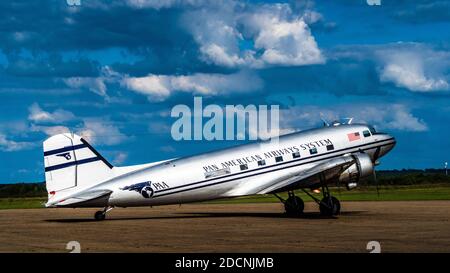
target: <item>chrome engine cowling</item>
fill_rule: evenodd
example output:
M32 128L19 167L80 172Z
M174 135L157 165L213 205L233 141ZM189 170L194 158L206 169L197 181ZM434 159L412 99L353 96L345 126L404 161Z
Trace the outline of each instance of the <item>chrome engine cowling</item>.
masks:
M351 189L357 186L357 184L360 180L362 178L372 175L373 171L374 165L369 155L365 153L361 153L352 155L355 160L355 163L349 166L345 171L341 173L339 177L339 181L347 185L347 189Z

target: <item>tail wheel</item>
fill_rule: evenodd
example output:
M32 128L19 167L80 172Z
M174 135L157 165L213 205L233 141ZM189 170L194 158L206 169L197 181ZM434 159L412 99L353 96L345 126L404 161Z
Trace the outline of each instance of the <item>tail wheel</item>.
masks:
M320 212L322 215L331 216L339 215L340 213L341 206L339 200L336 198L332 196L330 197L326 197L321 200L320 205Z
M106 213L105 213L102 211L97 211L94 216L95 220L100 221L105 219Z
M296 196L291 196L284 202L286 214L292 216L298 216L303 214L304 207L304 203L302 199L300 197Z

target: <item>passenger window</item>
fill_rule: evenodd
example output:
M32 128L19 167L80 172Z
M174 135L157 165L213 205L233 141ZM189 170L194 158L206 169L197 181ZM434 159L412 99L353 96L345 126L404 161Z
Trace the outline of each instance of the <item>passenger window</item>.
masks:
M259 160L258 162L258 166L262 166L266 165L266 164L265 160Z
M243 164L241 165L240 166L240 170L247 170L248 169L248 165L247 164Z
M317 148L311 148L309 151L311 155L316 154L317 154Z
M367 130L363 131L364 138L365 137L370 137L371 135L370 131L368 130Z
M283 157L281 156L277 156L279 157L275 157L275 161L276 163L281 162L283 161Z
M292 153L293 158L300 158L300 153L298 152L294 152L296 153Z
M327 151L334 150L334 146L335 145L331 144L326 146L327 150Z

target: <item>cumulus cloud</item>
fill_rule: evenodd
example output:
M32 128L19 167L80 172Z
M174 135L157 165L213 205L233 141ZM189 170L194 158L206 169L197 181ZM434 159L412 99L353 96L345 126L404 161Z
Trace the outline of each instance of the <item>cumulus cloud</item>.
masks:
M400 87L406 88L412 91L424 92L449 90L449 79L444 75L444 71L449 67L450 57L450 53L433 50L422 45L414 44L400 44L392 48L382 49L377 51L377 55L383 64L380 73L380 80L383 82L391 82Z
M271 65L304 65L322 63L324 62L324 58L308 26L303 17L299 17L294 15L289 5L285 4L278 4L264 6L251 13L246 13L242 19L250 35L254 36L254 44L256 49L264 51L260 58L264 63ZM307 15L308 20L319 20L319 14L309 12Z
M147 95L153 100L164 100L176 91L205 95L215 95L228 93L253 91L261 89L263 85L262 81L255 75L249 72L242 71L234 74L214 74L198 73L191 75L173 76L175 75L155 75L151 74L145 77L124 77L121 84L130 90Z
M64 126L41 126L33 124L30 126L30 130L33 132L42 132L46 134L47 136L51 136L63 133L69 133L71 132L69 128Z
M62 124L65 122L74 120L75 117L73 113L60 109L56 110L53 112L48 112L44 110L36 103L35 103L29 107L30 113L28 119L34 123L30 124L29 128L25 128L32 132L40 132L45 134L48 136L52 136L57 134L73 132L80 135L92 143L103 145L116 145L128 139L126 135L121 132L119 128L114 125L108 120L96 118L83 118L81 124L70 127L62 125L56 125L52 126L44 125L38 125L41 123L58 123ZM14 147L19 147L20 143L16 145L11 145ZM5 144L7 142L3 139Z
M71 77L62 79L65 84L69 87L74 89L85 88L95 93L108 99L107 92L107 83L114 83L120 81L121 75L117 72L113 70L108 66L105 66L100 69L100 76L96 77Z
M390 44L380 45L339 46L328 52L326 57L330 60L342 63L352 61L361 64L369 64L376 69L377 77L377 82L394 84L396 87L403 88L415 92L429 92L446 91L450 90L450 76L448 72L450 68L450 52L444 48L434 47L428 44L399 42ZM355 77L355 81L361 81L361 78ZM345 67L352 67L348 65Z
M114 125L110 124L106 121L97 119L85 119L84 122L83 127L77 130L76 132L85 139L92 144L105 145L115 145L123 142L129 138L124 134Z
M399 130L410 131L427 131L428 127L426 123L421 119L417 118L402 105L393 105L392 108L393 111L389 114L392 114L391 119L386 122L386 128L390 128ZM384 115L388 115L388 113Z
M404 131L417 132L428 131L428 126L425 121L415 116L408 107L402 104L385 104L381 105L367 104L361 104L359 105L336 105L332 107L304 106L299 106L281 111L280 118L281 123L279 128L290 128L300 130L306 129L317 125L322 118L329 122L346 118L353 118L353 123L358 122L371 124L381 129L391 129Z
M384 56L382 58L385 62L380 74L381 81L386 82L393 82L396 86L406 88L412 91L419 91L423 92L447 90L449 89L449 84L447 80L444 76L437 73L433 74L431 70L436 62L431 61L440 53L432 51L427 52L412 50L395 50L393 51L383 51ZM447 61L450 61L450 59L447 54ZM441 59L436 61L441 62Z
M74 132L84 138L92 144L101 145L111 146L119 144L123 142L129 138L124 134L115 126L110 124L106 124L106 121L102 120L92 119L87 119L77 128L69 129L69 127L63 126L43 126L32 124L29 129L32 132L42 132L48 136L52 136L57 134Z
M235 9L236 3L231 1L229 2L223 2L220 7L214 8L210 7L186 12L183 19L183 22L199 46L199 50L201 54L200 59L208 63L212 63L219 66L232 67L244 65L250 62L252 58L250 53L240 52L239 43L243 38L241 33L237 28L238 23Z
M102 96L106 96L107 87L106 86L103 78L99 77L69 77L71 78L67 78L63 79L64 82L68 87L77 89L78 88L86 88L95 93Z
M56 123L67 122L65 121L73 120L75 117L73 113L62 109L58 109L53 112L48 112L43 110L37 103L33 103L29 108L28 110L29 110L28 120L39 123L43 122Z
M19 142L12 140L8 139L4 134L0 133L0 150L6 152L12 152L26 150L36 147L36 143L32 142Z
M306 22L314 23L322 19L321 14L310 10L299 15L294 12L289 4L244 5L233 2L224 2L220 8L195 10L187 13L184 17L184 21L200 48L202 60L221 66L230 67L247 67L260 68L272 65L295 66L323 63L325 60ZM240 43L248 43L247 47L242 47Z

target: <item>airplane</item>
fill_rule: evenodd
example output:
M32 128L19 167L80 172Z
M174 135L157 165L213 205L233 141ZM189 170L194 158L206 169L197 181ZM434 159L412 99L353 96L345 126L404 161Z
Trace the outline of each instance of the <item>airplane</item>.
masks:
M258 141L220 150L182 158L178 158L138 165L122 167L113 166L82 137L71 133L58 134L47 139L43 142L46 185L48 193L48 201L44 206L53 208L66 207L74 208L87 207L104 208L95 213L94 218L98 220L104 220L108 211L116 207L153 206L197 202L225 198L263 194L274 194L283 204L287 215L296 217L303 215L304 201L293 192L301 189L318 204L321 215L335 217L340 213L341 207L339 200L331 195L328 185L334 183L344 184L348 190L354 188L362 178L375 175L375 165L379 164L379 158L388 153L396 144L395 138L388 134L375 131L373 126L362 124L349 124L336 122L325 126L280 136L277 142L266 141ZM309 191L320 189L323 194L320 200ZM279 196L283 192L288 192L288 198L284 199Z

